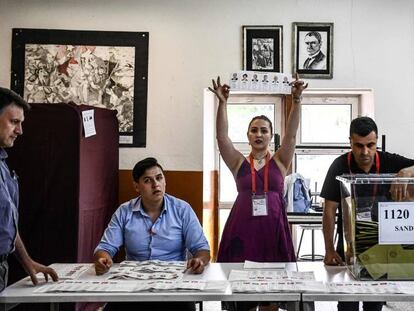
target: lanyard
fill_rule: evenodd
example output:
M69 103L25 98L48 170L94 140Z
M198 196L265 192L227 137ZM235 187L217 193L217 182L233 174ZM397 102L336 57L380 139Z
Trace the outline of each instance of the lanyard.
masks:
M376 174L379 174L380 172L380 162L379 153L377 150L375 157ZM353 174L351 170L351 156L352 152L349 152L347 155L347 161L350 174ZM373 197L375 198L377 192L378 184L375 184L373 190Z
M252 184L252 193L255 194L256 194L256 171L254 167L254 159L252 155L252 154L249 155L250 163L251 174ZM265 168L264 179L264 193L267 193L268 191L268 185L269 165L269 159L270 161L269 153L267 153L266 156Z
M379 174L380 172L380 163L379 154L377 150L376 155L375 163L376 167L376 174ZM351 156L352 152L349 152L347 155L347 161L350 175L351 174L353 174L351 170Z

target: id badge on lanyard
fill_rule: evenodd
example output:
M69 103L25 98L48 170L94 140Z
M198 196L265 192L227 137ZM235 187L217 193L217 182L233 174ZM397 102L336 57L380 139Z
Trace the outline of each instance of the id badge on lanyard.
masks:
M252 194L252 215L255 216L266 216L268 215L267 204L267 195L266 193L262 195L260 195Z
M269 159L270 158L266 157L265 169L264 182L264 194L260 195L256 194L256 171L254 167L254 160L251 154L250 157L250 162L252 181L252 216L268 216L268 202L267 198L268 186L268 181Z

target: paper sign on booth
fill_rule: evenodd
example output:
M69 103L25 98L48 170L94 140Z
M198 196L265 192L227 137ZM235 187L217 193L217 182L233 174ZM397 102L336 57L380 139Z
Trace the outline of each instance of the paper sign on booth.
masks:
M93 110L88 110L82 111L83 124L85 133L85 137L89 137L97 134L96 133L94 118L94 110L92 109Z

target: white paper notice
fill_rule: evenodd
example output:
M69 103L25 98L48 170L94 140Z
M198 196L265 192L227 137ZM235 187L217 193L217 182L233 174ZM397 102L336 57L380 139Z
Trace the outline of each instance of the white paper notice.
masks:
M378 206L379 220L379 244L414 244L414 202L379 202Z
M85 133L85 137L89 137L97 134L96 133L94 118L94 110L92 109L93 110L88 110L82 111L83 124Z

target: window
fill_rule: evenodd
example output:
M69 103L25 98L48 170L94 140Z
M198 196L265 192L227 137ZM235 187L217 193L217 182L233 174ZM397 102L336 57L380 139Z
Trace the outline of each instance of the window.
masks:
M347 149L329 150L324 149L312 150L305 149L296 150L295 157L293 163L296 172L298 172L306 178L309 178L310 182L310 190L315 194L316 202L318 204L320 200L318 196L321 189L327 172L332 162L342 153L347 151Z
M345 104L332 105L324 104L303 104L301 108L301 131L300 129L301 144L347 144L347 136L352 115L352 106Z
M315 194L316 204L320 201L319 195L327 172L331 164L335 158L349 150L349 127L352 120L358 116L360 108L360 99L358 95L352 96L345 96L342 94L310 94L304 96L301 108L301 115L300 126L298 132L296 150L292 167L294 172L299 173L306 178L310 179L310 189Z

